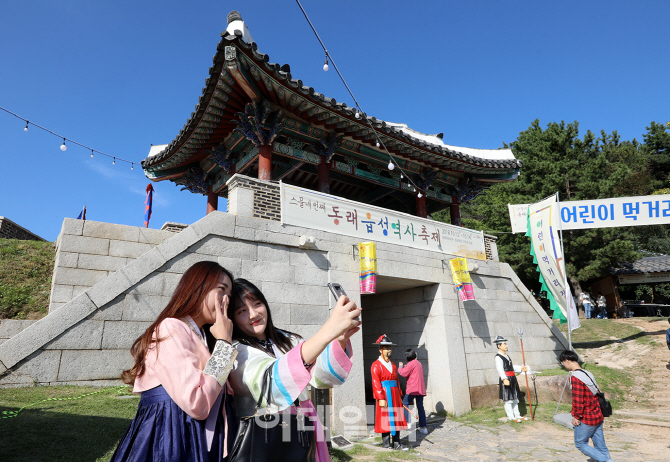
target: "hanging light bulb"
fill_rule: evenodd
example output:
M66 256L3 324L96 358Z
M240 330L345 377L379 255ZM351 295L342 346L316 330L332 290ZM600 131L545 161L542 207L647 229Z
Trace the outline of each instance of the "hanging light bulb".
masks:
M115 165L115 156L113 159L113 165Z
M400 176L401 181L404 177L403 173L401 171Z
M324 62L323 69L324 71L328 71L329 70L328 59L327 54Z
M357 110L355 114L355 118L360 119L360 114L358 110Z
M422 198L422 194L420 191L417 196L418 198Z
M378 140L376 143L376 147L380 147L380 143Z
M131 163L131 170L134 170L134 165L135 164Z
M91 150L91 158L95 157L94 156L94 152L95 151Z
M66 151L67 149L66 145L65 144L65 138L63 139L63 143L60 147L61 151Z
M24 130L25 131L27 132L28 130L28 126L29 122L27 120L26 123Z
M390 171L394 170L395 167L392 161L389 161L388 168Z

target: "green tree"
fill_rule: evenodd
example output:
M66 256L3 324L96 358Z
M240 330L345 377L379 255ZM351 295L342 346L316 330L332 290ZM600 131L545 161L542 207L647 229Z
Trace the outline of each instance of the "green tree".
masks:
M578 123L550 123L544 130L537 119L509 145L517 158L523 161L520 178L514 182L497 184L473 201L462 205L461 210L464 226L485 231L511 232L507 204L535 203L558 192L561 201L644 195L653 193L649 151L643 151L638 141L621 141L618 133L607 134L603 130L598 138L590 130L580 139ZM575 293L581 293L581 283L605 274L609 268L638 259L645 252L661 253L670 248L666 226L612 228L565 231L564 236L567 272ZM529 239L521 234L498 234L498 247L500 259L510 264L528 287L539 289L538 275L529 252ZM434 214L433 218L448 221L448 213Z

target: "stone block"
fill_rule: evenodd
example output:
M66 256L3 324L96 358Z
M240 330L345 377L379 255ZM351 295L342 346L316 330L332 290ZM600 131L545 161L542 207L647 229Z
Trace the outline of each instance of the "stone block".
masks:
M257 245L252 242L240 242L234 239L217 236L208 236L190 248L189 251L213 257L222 256L230 258L240 258L243 260L257 260Z
M316 325L301 324L299 325L292 325L287 329L301 336L306 340L310 338L317 333L322 326L322 324Z
M234 231L236 224L235 215L230 214L219 211L215 211L210 213L190 226L200 238L203 238L210 235L214 235L230 237L234 236Z
M136 242L114 240L110 240L109 255L115 257L137 258L155 247L155 245Z
M7 374L0 378L0 387L28 386L32 386L36 383L46 383L55 381L57 377L60 359L61 355L61 351L50 351L38 350L17 365Z
M94 312L88 319L95 320L103 321L108 320L122 320L123 312L125 304L125 294L122 294L117 296L117 297Z
M89 315L97 309L97 308L84 292L64 306L48 315L13 337L0 346L0 360L6 367L10 368L46 344Z
M66 303L70 301L73 297L73 290L74 286L70 285L66 285L54 284L51 293L50 302L61 302Z
M239 277L242 271L242 260L239 258L235 258L223 257L221 256L216 258L219 264L233 274L235 278Z
M138 242L139 238L139 227L92 221L85 221L83 229L83 236L108 239L134 242Z
M104 332L102 336L102 349L107 350L122 349L129 350L132 345L146 330L153 322L148 322L110 321L104 321Z
M84 221L82 220L69 218L65 218L62 225L61 232L62 235L70 235L81 236L83 231Z
M440 298L436 298L431 302L431 306L429 316L454 316L459 314L459 304L457 299L453 298L444 299Z
M207 255L199 253L184 252L166 263L161 269L165 272L182 274L194 264L203 261L217 261L218 257L217 256Z
M294 279L296 284L311 285L326 288L328 280L328 272L325 270L314 268L309 268L301 266L291 266L294 270Z
M299 244L299 237L295 235L291 234L281 233L276 233L268 231L260 230L255 230L253 241L257 242L261 242L281 245L293 247L297 247Z
M163 295L168 297L172 296L182 276L181 274L169 273L163 273L164 283L164 290L162 294Z
M118 379L122 371L131 367L133 363L133 359L128 349L122 349L120 350L63 350L61 358L60 367L58 373L58 381L63 382L72 381L93 380Z
M74 235L63 235L61 241L59 251L62 252L66 252L102 255L108 255L109 251L110 243L109 239L104 239L89 237Z
M273 324L278 328L288 328L287 326L291 325L291 306L287 304L277 303L270 303L270 307L272 318Z
M139 235L138 242L142 243L146 243L150 244L157 245L175 235L173 232L148 228L139 228Z
M330 264L330 268L335 270L354 271L358 271L360 267L359 261L358 254L355 255L351 252L342 254L334 252L329 252L327 256Z
M66 304L66 302L51 302L49 305L49 313L50 313L60 308Z
M236 226L234 233L234 238L243 241L249 241L253 242L255 240L255 236L256 230L253 228L249 228L238 226Z
M126 265L127 259L122 257L116 257L100 255L80 254L78 259L76 267L86 269L109 271L116 271Z
M262 284L264 294L269 303L273 303L300 304L311 303L329 306L329 299L333 297L328 290L322 287L309 286L305 285L288 284L264 281Z
M241 277L253 281L263 281L289 283L294 283L294 271L295 267L286 264L254 261L242 260L242 268Z
M329 310L327 305L304 305L292 304L290 318L293 325L313 324L314 325L323 325L329 316Z
M329 264L327 256L325 253L318 251L295 248L290 249L290 264L293 266L301 266L309 268L329 269ZM344 269L344 271L358 271L358 267L354 270L348 269ZM334 270L343 271L342 269L333 268Z
M411 317L415 316L426 317L430 314L431 302L421 302L402 306L402 317Z
M79 253L73 253L69 252L59 251L57 254L55 263L54 264L54 268L59 268L63 267L72 268L76 268L78 265Z
M127 321L155 321L158 315L166 306L171 298L160 295L128 294L125 298L124 303L122 320Z
M169 275L176 275L173 273L164 273L154 272L129 289L128 293L132 294L155 295L164 295L168 290L166 287L166 277ZM174 290L175 285L169 289L170 293ZM178 280L182 275L176 274Z
M257 260L260 262L270 262L284 264L288 265L290 262L290 248L285 246L269 244L257 244Z
M233 215L240 217L252 217L253 215L254 191L250 189L241 187L236 187L229 192L228 201L228 212Z
M22 320L4 319L0 321L0 338L4 339L8 339L16 335L30 326L36 322L38 322L34 320Z
M74 298L76 297L90 288L91 287L85 286L73 286L73 294L72 298Z
M191 227L189 227L167 239L157 246L158 251L162 254L166 261L168 261L180 254L200 240L200 238Z
M43 349L48 350L53 350L64 349L71 350L94 349L100 349L102 340L103 325L103 321L98 321L84 320L66 330L65 332L50 342L44 345Z
M75 268L58 268L54 275L54 284L59 285L82 285L91 287L106 278L108 273L107 271L100 271Z

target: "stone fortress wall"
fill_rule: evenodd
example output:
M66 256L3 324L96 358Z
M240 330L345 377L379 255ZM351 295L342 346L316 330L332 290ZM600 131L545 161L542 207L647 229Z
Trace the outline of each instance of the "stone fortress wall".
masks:
M477 301L459 302L446 261L452 256L384 243L377 244L379 294L359 296L358 287L358 257L351 249L358 243L356 238L288 225L273 220L253 217L261 208L254 197L264 184L270 190L275 184L238 175L230 180L241 184L229 191L229 213L212 213L178 233L65 218L59 239L49 315L19 331L16 327L0 346L0 386L43 384L117 384L120 371L132 364L128 349L164 307L184 270L197 261L216 260L238 277L248 278L259 286L268 299L276 324L309 338L327 318L335 302L325 286L327 282L339 282L363 309L363 334L354 336L354 367L346 384L332 392L334 416L345 406L364 407L369 364L379 355L372 343L384 332L399 344L393 360L403 360L402 350L409 347L416 349L424 363L428 387L427 408L460 414L478 405L476 390L498 386L492 359L496 350L491 339L498 334L508 336L512 358L518 363L515 339L516 323L523 323L526 360L536 369L553 367L558 354L568 343L506 263L468 260L479 267L473 277ZM314 248L300 247L305 235L316 239ZM257 190L244 186L261 183Z
M32 240L41 241L46 241L45 239L20 226L12 221L5 217L0 216L0 238L7 239Z

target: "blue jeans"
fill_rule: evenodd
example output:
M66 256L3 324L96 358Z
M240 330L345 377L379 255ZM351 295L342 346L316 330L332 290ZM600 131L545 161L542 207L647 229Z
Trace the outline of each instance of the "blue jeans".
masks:
M421 428L426 427L426 417L424 408L423 404L423 400L424 396L418 395L410 395L406 394L403 399L403 404L408 407L414 403L414 400L416 400L416 407L418 412L419 420L419 427ZM407 416L407 411L405 410L406 418Z
M611 460L609 452L606 446L603 431L603 422L597 426L591 426L581 423L580 425L574 427L574 439L576 448L580 450L585 455L599 462L606 462ZM592 439L594 447L591 447L588 443L589 439Z
M590 303L584 302L583 303L585 313L585 317L586 319L590 319L593 315L592 310L592 306Z

